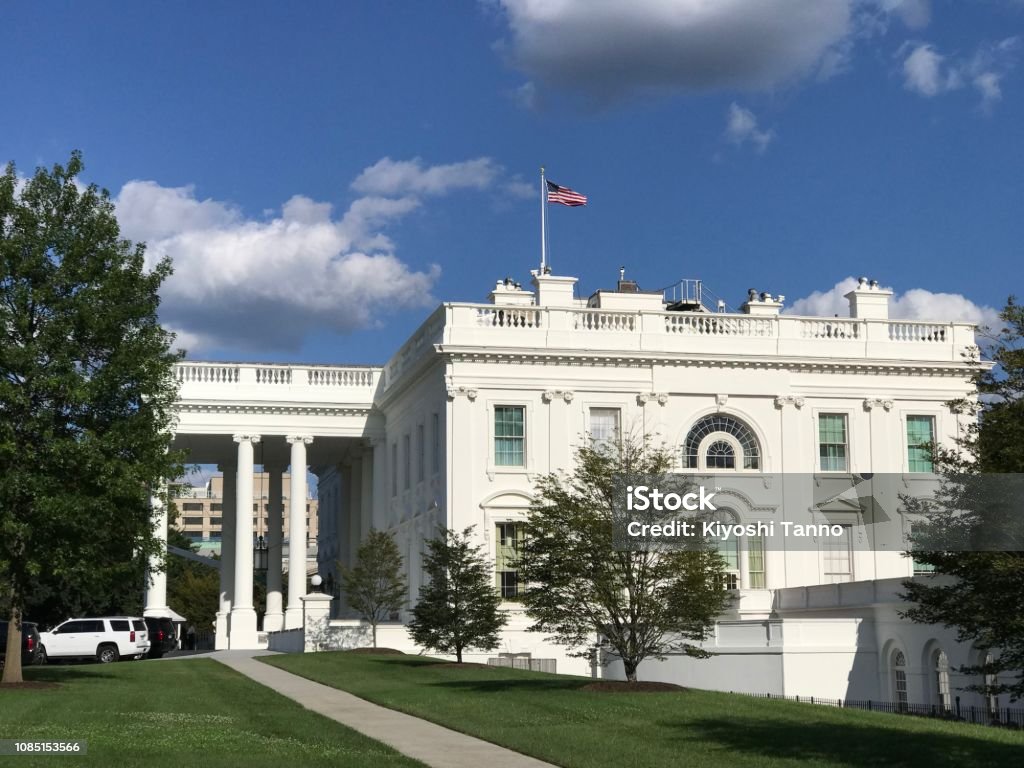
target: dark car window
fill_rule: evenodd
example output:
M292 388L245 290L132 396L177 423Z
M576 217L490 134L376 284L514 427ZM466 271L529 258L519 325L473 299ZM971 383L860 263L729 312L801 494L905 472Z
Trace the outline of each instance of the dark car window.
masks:
M64 634L86 632L93 631L90 626L93 622L85 621L70 621L60 626L55 632L59 634Z
M133 624L135 629L141 631L146 631L147 627L144 620L140 619L134 619Z
M111 620L110 622L112 631L119 632L125 632L129 631L129 622L126 620Z
M103 620L91 620L93 621L86 622L89 626L86 631L91 632L97 632L101 633L107 631Z

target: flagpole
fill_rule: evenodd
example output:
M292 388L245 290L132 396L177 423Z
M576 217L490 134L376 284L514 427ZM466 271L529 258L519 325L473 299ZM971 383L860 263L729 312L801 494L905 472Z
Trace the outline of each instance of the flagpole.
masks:
M542 165L540 169L541 205L541 255L540 272L543 276L547 267L546 221L546 188L545 169Z

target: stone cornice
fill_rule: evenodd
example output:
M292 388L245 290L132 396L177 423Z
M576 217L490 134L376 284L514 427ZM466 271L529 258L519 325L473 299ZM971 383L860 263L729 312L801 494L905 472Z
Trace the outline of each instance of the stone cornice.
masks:
M342 406L316 405L303 406L286 404L272 405L268 404L201 402L179 402L174 405L174 411L179 414L184 413L195 413L208 414L212 413L229 414L277 415L292 416L364 416L374 409L372 405L360 406L346 405Z
M615 353L534 350L469 347L454 347L450 345L439 345L439 352L450 362L480 362L517 365L526 364L613 367L631 368L655 364L674 367L785 370L802 372L843 373L867 373L875 375L905 375L963 377L978 368L962 362L832 358L756 357L689 355L621 352Z

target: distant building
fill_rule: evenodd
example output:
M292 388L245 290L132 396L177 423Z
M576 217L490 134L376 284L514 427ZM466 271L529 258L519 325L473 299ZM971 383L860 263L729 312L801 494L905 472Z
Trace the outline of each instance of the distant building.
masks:
M174 524L176 528L190 538L201 554L220 554L223 529L223 474L213 475L203 486L176 486L173 490L173 502L178 514ZM262 535L267 539L270 528L269 472L258 472L253 475L253 529L256 536ZM318 529L318 500L310 497L306 503L305 537L307 549L311 543L315 545ZM282 492L284 504L288 502L291 488L290 473L283 473L282 478ZM285 515L282 526L285 545L285 557L287 560L287 546L290 541L290 521ZM261 502L256 499L262 500L262 517L260 513Z

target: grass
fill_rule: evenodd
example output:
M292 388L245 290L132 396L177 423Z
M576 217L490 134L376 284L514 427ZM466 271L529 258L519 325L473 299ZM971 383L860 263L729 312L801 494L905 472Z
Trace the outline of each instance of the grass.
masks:
M0 686L0 739L53 740L87 740L88 750L86 756L19 756L0 760L19 766L136 766L178 768L188 765L280 768L284 766L365 766L377 768L422 768L422 764L401 755L386 746L319 715L210 659L173 661L138 661L107 665L46 666L25 669L26 680L59 682L59 688L9 690Z
M347 691L375 703L400 710L568 768L674 766L713 768L720 766L952 766L963 767L1024 765L1024 734L981 726L770 700L696 690L667 693L597 693L578 690L590 679L494 668L454 669L417 656L371 656L341 653L314 654L261 657L261 661Z

